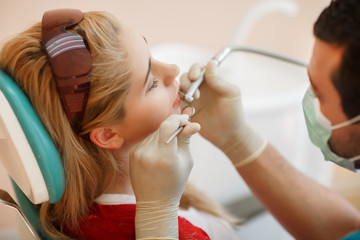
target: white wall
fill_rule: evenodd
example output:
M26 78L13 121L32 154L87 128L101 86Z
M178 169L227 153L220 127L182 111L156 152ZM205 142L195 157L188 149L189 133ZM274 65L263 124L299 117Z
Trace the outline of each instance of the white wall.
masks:
M101 1L89 0L64 0L58 1L36 0L29 1L25 0L1 0L0 17L0 41L4 41L7 37L22 30L36 22L41 21L42 14L45 10L62 7L78 8L84 11L95 10L103 10L108 11L143 34L154 45L166 42L178 42L191 44L215 50L227 43L239 21L245 14L251 5L262 1L260 0L214 0L210 1L200 0L150 0L105 0ZM312 25L324 5L329 0L298 0L299 11L297 16L290 17L278 12L272 13L257 22L246 43L261 46L302 58L309 58L312 41ZM261 0L268 3L272 0Z

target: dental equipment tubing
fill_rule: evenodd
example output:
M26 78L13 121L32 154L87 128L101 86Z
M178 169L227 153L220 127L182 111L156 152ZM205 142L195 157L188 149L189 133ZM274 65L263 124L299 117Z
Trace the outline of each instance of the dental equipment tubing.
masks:
M215 61L216 65L218 67L231 52L246 52L253 53L266 56L273 58L300 66L307 67L307 63L304 62L287 56L275 53L265 50L259 48L240 46L227 46L215 54L215 56L210 60ZM187 93L186 94L180 93L188 103L190 103L194 100L193 96L195 92L200 86L204 79L205 69L206 68L203 68L200 77L192 83Z

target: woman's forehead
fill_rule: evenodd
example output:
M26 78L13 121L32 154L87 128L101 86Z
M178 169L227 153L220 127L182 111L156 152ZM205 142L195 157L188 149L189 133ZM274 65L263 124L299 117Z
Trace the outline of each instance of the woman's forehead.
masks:
M128 63L130 67L131 77L132 82L130 86L135 87L138 89L143 88L148 74L149 68L149 61L151 57L150 51L147 43L144 37L139 33L127 25L123 25L121 33L119 37L124 44L125 50L128 54Z

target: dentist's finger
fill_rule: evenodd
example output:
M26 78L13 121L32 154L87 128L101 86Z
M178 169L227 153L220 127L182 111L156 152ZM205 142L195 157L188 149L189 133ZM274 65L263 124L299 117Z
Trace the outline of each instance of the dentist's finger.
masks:
M194 107L188 106L189 107L185 107L182 111L182 114L184 114L188 115L189 118L191 118L195 112L195 111Z
M191 86L191 82L189 78L188 77L188 73L185 73L181 75L180 80L180 90L184 92L188 92L187 91L190 87Z
M188 144L190 143L190 140L191 136L192 136L200 131L201 127L200 124L193 122L189 122L184 128L180 134L178 136L178 143L179 145Z
M171 137L171 136L179 127L184 126L189 122L189 117L187 114L177 115L179 114L175 114L173 115L172 115L161 124L159 130L159 143L163 143L167 144L168 139Z
M194 81L200 77L201 75L203 66L202 66L198 63L194 63L196 64L193 64L190 68L188 75L188 77L190 81Z

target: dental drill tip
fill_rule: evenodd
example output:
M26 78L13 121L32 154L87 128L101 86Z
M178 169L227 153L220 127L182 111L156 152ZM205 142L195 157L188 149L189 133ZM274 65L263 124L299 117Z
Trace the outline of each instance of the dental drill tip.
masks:
M184 99L189 103L190 103L195 99L193 97L187 94L187 95L184 96Z
M169 138L166 142L166 144L169 144L179 133L183 130L184 126L180 126Z

